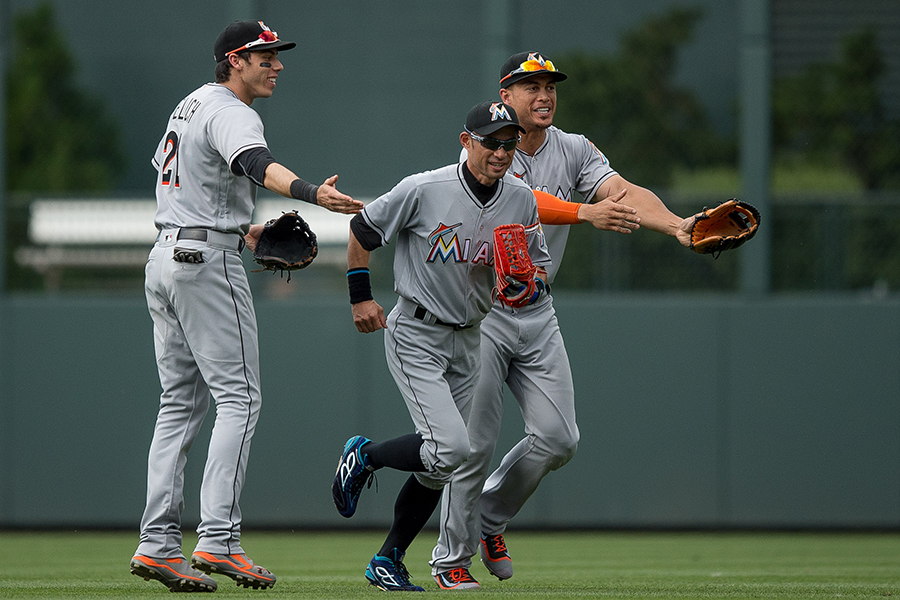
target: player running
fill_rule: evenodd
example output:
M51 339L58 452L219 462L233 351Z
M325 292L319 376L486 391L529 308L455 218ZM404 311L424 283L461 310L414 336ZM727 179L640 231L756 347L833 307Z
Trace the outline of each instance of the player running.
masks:
M503 537L507 524L519 511L546 474L565 465L575 453L580 434L575 419L574 390L568 358L550 297L546 301L515 310L497 302L482 323L481 374L473 396L468 428L471 450L468 461L454 472L452 480L444 489L439 538L432 555L432 575L443 589L467 589L480 587L469 571L472 557L479 552L488 571L503 581L513 575L512 562ZM547 272L551 283L562 259L570 224L587 220L598 228L627 234L641 226L676 237L682 245L689 246L692 217L684 220L671 212L653 192L628 182L613 169L604 155L586 137L561 131L552 125L556 107L556 84L568 78L547 58L536 51L513 54L502 66L500 76L500 98L515 109L525 131L512 163L512 173L531 187L554 195L567 202L555 201L547 212L542 201L539 205L546 232L552 263ZM504 382L518 401L525 424L526 436L505 455L497 469L488 478L488 471L500 430ZM593 207L574 203L574 191L580 193Z
M378 443L358 435L347 440L331 487L339 514L350 518L356 510L360 493L377 469L385 467L412 472L396 499L393 523L388 536L365 570L371 585L390 591L425 591L411 582L403 561L407 549L432 514L453 471L466 461L471 446L466 426L471 397L479 372L481 333L479 324L491 308L491 291L494 286L492 231L499 225L519 223L525 227L532 263L545 268L549 260L533 194L523 182L507 174L522 129L512 108L500 102L485 102L472 108L459 139L468 154L467 161L408 177L369 205L352 220L348 252L348 277L354 322L358 330L365 333L386 329L384 338L387 363L412 418L416 432ZM397 237L394 261L394 286L399 299L388 317L371 295L368 266L370 253ZM548 298L543 293L532 300L540 304Z
M146 296L153 323L157 362L162 392L157 420L149 453L146 507L141 522L140 544L131 562L131 572L145 579L157 579L174 592L212 592L218 585L207 573L222 573L244 587L267 588L275 584L276 576L247 557L240 545L241 511L239 505L250 447L261 405L257 324L250 290L240 254L246 242L255 243L248 234L258 186L342 213L358 213L363 204L335 190L336 175L318 186L305 182L273 159L268 150L260 117L250 106L255 99L271 97L283 67L277 53L294 48L296 43L282 40L261 21L235 21L215 40L216 81L192 92L173 110L152 162L158 171L156 190L158 205L155 221L159 234L146 265ZM188 452L208 411L211 396L215 400L216 416L200 493L201 520L197 545L189 565L182 554L183 473Z

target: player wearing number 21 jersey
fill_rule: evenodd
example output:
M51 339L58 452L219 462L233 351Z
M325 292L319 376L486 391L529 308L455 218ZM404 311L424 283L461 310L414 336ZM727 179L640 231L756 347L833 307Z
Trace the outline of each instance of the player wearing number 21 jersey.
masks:
M214 591L218 585L208 572L227 575L246 587L265 588L275 585L276 576L247 557L241 545L241 511L239 503L261 404L257 323L251 292L240 254L245 244L253 245L261 225L250 226L258 187L348 214L359 212L363 205L334 189L335 175L319 186L305 182L273 159L268 150L260 117L250 106L255 99L271 96L283 67L278 54L297 45L281 39L260 21L235 21L220 34L214 45L216 83L204 85L186 97L170 115L152 162L157 171L156 194L158 206L155 221L159 233L146 265L145 293L154 328L156 358L162 394L149 452L146 505L141 521L140 544L131 561L131 573L146 579L155 579L177 592ZM213 399L216 414L199 496L200 518L197 543L189 565L182 553L181 515L184 505L184 470L188 455Z

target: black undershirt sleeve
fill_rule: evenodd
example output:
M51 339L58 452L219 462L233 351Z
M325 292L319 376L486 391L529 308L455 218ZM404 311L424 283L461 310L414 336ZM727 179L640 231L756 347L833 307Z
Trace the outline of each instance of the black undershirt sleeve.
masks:
M238 155L233 162L231 166L231 170L235 175L248 177L255 184L260 187L264 187L265 171L269 164L276 162L266 147L256 147L247 150Z
M350 225L351 230L363 249L370 252L382 246L381 236L367 224L360 213L351 218Z

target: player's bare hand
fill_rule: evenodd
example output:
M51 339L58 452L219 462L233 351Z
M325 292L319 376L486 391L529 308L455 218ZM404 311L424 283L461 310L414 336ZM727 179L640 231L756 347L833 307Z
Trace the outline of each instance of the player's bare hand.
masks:
M620 202L628 191L624 189L596 203L583 204L579 206L577 215L580 221L591 223L596 229L628 234L639 228L640 219L637 215L637 210Z
M690 247L692 238L691 231L696 219L696 214L683 220L679 225L675 235L676 239L685 247Z
M360 201L356 200L349 196L338 191L335 185L339 175L334 175L324 181L319 187L317 193L317 204L325 208L329 211L346 214L355 214L360 212L364 208L364 204Z
M371 333L387 327L386 318L382 307L373 300L369 300L350 305L351 307L354 323L358 331L364 333Z
M246 246L251 252L255 251L258 240L265 225L260 224L250 225L248 233L244 237Z

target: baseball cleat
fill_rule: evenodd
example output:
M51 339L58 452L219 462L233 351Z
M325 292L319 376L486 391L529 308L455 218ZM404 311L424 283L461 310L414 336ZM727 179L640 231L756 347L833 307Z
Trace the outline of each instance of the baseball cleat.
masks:
M275 575L265 568L254 563L246 554L214 554L206 552L194 552L191 558L191 564L197 569L207 573L216 573L225 575L235 580L236 584L245 588L264 589L274 586L276 579Z
M408 591L425 592L424 588L410 584L410 575L402 561L405 554L395 548L392 552L393 558L384 557L377 555L372 559L366 569L365 575L370 584L375 586L384 591Z
M433 577L440 588L446 590L456 590L481 589L480 584L471 575L467 568L461 567L438 573Z
M502 581L513 577L513 570L511 558L509 554L502 534L490 536L482 535L480 547L480 552L482 561L490 573Z
M130 572L148 581L152 579L162 582L172 592L215 592L217 588L217 582L207 575L191 567L183 557L173 558L154 558L136 554L132 559L130 565Z
M332 490L334 503L339 513L346 518L352 517L356 511L359 497L364 486L371 487L374 476L374 468L366 464L361 448L372 440L361 436L354 436L347 441L337 467L332 486Z

